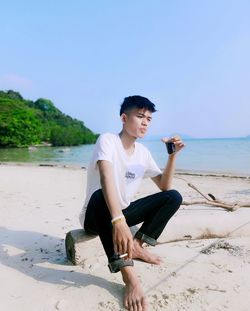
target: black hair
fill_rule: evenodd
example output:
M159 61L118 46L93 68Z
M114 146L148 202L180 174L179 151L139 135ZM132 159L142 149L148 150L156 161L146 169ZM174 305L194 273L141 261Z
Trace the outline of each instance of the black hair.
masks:
M120 111L120 117L124 112L126 113L127 111L132 109L135 108L144 109L142 108L149 110L150 112L154 112L156 111L155 106L155 104L145 97L143 97L138 95L135 95L131 96L125 97L123 103L121 104Z

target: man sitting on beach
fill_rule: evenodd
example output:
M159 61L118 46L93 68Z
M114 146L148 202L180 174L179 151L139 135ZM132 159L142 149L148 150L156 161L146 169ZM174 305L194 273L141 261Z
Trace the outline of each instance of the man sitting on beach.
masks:
M156 111L154 104L146 98L141 96L130 96L125 98L120 109L120 114L123 127L119 135L109 133L101 134L96 143L92 160L88 169L87 190L85 204L79 219L86 232L99 235L108 259L108 265L111 272L121 272L125 284L124 305L128 310L137 311L147 310L147 304L140 283L133 266L133 259L139 259L151 264L161 264L161 258L148 252L143 246L144 243L155 246L159 237L169 220L179 208L182 202L182 196L175 190L170 190L174 172L176 155L184 146L180 138L163 139L163 142L174 142L174 152L169 154L166 166L162 172L156 164L147 148L140 143L136 142L137 138L144 138L152 119L152 113ZM133 197L137 191L142 178L150 177L161 191L152 195L133 201ZM139 224L143 223L133 238L129 227Z

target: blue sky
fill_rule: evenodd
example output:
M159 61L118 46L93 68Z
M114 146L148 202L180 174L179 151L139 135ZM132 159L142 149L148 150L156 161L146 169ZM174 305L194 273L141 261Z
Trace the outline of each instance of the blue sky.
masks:
M157 108L150 131L151 135L170 135L174 133L182 133L196 137L236 137L250 134L250 0L211 0L207 1L195 0L150 1L146 0L108 1L57 1L14 1L10 0L1 3L0 20L1 49L0 66L0 89L13 89L19 91L27 99L48 98L63 112L81 120L95 132L120 131L119 106L125 96L137 94L145 96L154 102Z

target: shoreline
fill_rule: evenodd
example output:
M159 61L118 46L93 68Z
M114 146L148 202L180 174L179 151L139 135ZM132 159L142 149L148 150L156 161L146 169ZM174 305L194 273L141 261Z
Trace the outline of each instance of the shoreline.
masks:
M206 171L186 170L180 169L176 169L175 174L178 175L194 176L209 177L220 177L231 178L246 179L250 179L250 175L248 174L241 174L226 172ZM27 166L28 167L51 167L65 169L80 169L87 170L87 168L88 167L75 164L65 164L61 163L61 164L57 163L49 162L51 163L41 162L16 162L0 161L0 166L19 166L23 167Z

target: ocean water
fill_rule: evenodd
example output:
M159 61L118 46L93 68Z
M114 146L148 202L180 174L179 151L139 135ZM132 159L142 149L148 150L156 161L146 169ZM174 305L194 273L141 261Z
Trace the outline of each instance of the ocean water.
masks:
M185 139L186 147L178 154L177 164L176 168L182 170L201 172L212 172L238 174L250 176L250 138L219 138L215 139ZM74 147L40 147L35 150L31 151L27 148L8 148L0 149L0 162L25 162L49 164L72 165L83 166L87 167L92 155L93 145L83 145ZM162 168L166 165L167 153L165 145L158 139L144 139L142 143L149 148L158 165Z
M215 139L185 139L185 148L179 153L177 161L177 169L200 172L211 172L235 174L250 175L250 139L246 138L219 138ZM164 167L166 160L166 154L164 148L164 144L159 141L153 140L150 140L143 142L151 151L156 161L160 167Z

